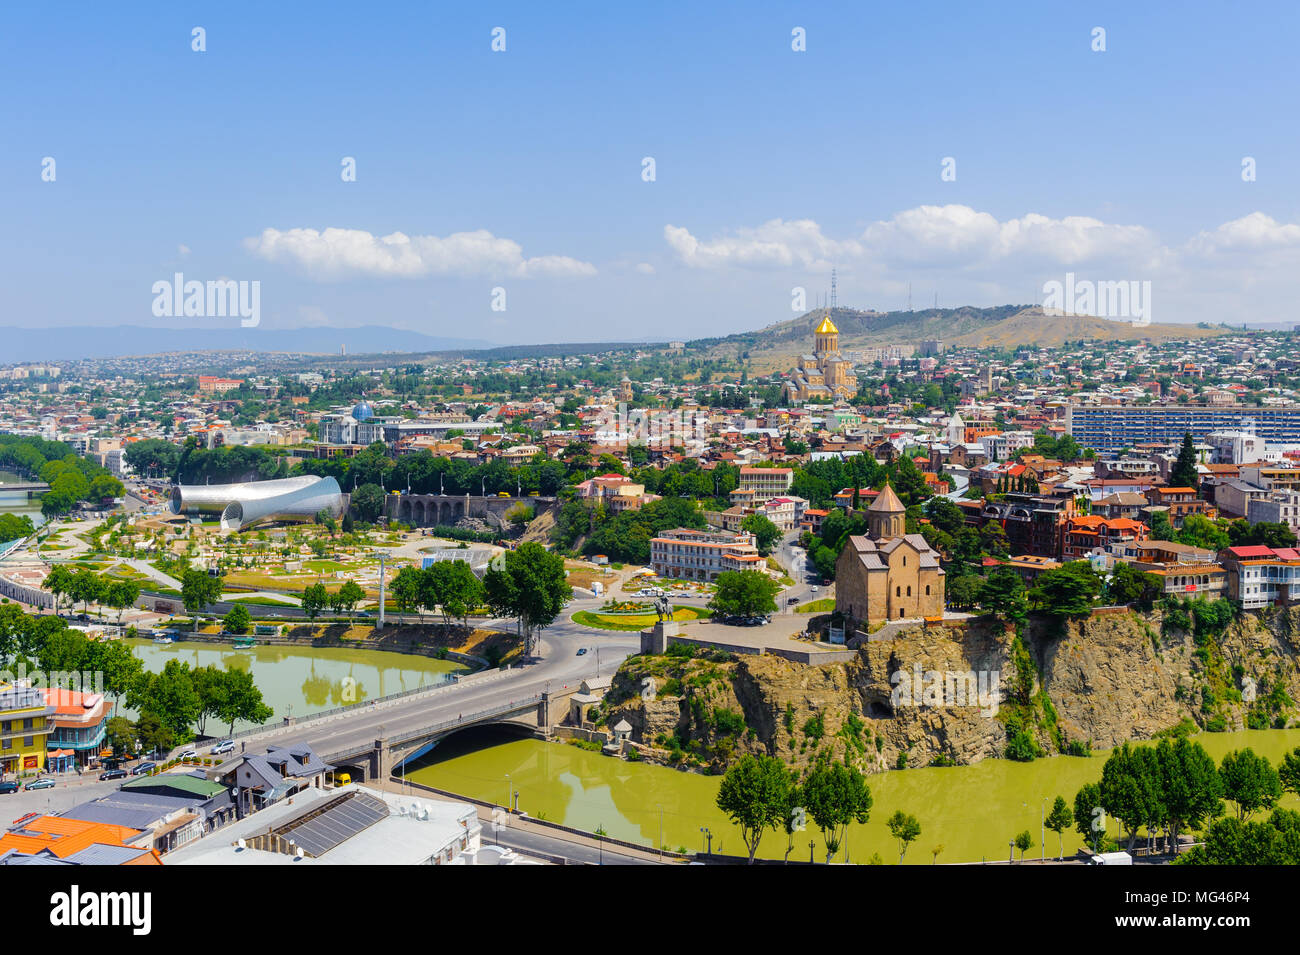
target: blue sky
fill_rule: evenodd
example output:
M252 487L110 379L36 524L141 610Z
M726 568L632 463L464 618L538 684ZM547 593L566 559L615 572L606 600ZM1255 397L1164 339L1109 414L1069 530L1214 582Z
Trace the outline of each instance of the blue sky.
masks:
M1289 4L943 4L389 5L226 4L0 8L0 270L3 325L176 324L237 329L231 319L156 319L151 284L169 278L259 280L264 327L377 324L504 343L690 337L751 329L791 317L793 287L814 303L838 268L841 304L885 309L925 303L988 305L1042 301L1042 285L1071 271L1098 280L1151 280L1156 321L1292 321L1300 263L1300 138L1295 121L1297 8ZM356 158L356 182L341 181L342 157ZM506 51L491 51L491 30L506 29ZM1242 157L1255 158L1257 180L1242 181ZM191 50L192 28L206 30L206 52ZM806 52L791 50L793 28L806 30ZM940 180L943 158L955 159L956 181ZM43 158L55 158L56 181L42 181ZM506 310L492 310L492 289L506 289ZM1094 26L1105 28L1105 52L1092 50ZM655 181L642 180L645 156L655 158ZM385 236L412 237L400 250Z

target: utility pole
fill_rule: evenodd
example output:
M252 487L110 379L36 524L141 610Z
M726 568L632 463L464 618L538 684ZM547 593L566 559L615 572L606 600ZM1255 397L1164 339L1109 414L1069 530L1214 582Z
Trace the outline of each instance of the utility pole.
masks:
M385 623L385 563L387 554L381 551L374 554L378 559L380 564L379 581L379 593L378 616L376 630L383 630Z

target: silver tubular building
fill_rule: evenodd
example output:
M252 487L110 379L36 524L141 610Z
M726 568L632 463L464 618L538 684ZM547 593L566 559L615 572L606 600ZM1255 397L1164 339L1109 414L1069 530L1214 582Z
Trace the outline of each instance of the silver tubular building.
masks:
M301 476L286 479L219 485L178 485L172 488L171 507L172 513L220 518L222 530L240 531L259 524L274 522L310 522L321 510L338 520L346 509L342 493L334 477Z

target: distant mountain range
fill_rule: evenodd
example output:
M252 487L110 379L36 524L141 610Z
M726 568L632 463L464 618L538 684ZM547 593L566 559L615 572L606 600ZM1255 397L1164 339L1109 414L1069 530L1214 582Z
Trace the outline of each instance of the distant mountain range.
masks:
M242 328L236 327L227 329L161 328L126 325L109 327L75 326L44 328L0 328L0 362L49 361L148 355L172 352L233 351L326 354L338 355L343 347L347 354L395 352L412 353L493 348L496 344L482 340L431 336L422 333L379 326L344 328L316 326L293 329Z

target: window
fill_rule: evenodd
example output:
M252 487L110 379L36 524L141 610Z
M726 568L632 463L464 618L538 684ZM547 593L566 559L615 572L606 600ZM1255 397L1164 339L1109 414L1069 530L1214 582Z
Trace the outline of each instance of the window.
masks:
M907 596L911 597L912 593L912 588L909 584L907 587Z
M23 743L24 747L31 747L34 741L34 737L30 736L25 736Z
M925 593L927 596L930 595L930 585L926 585L925 589Z
M896 597L901 596L901 586L896 586Z

